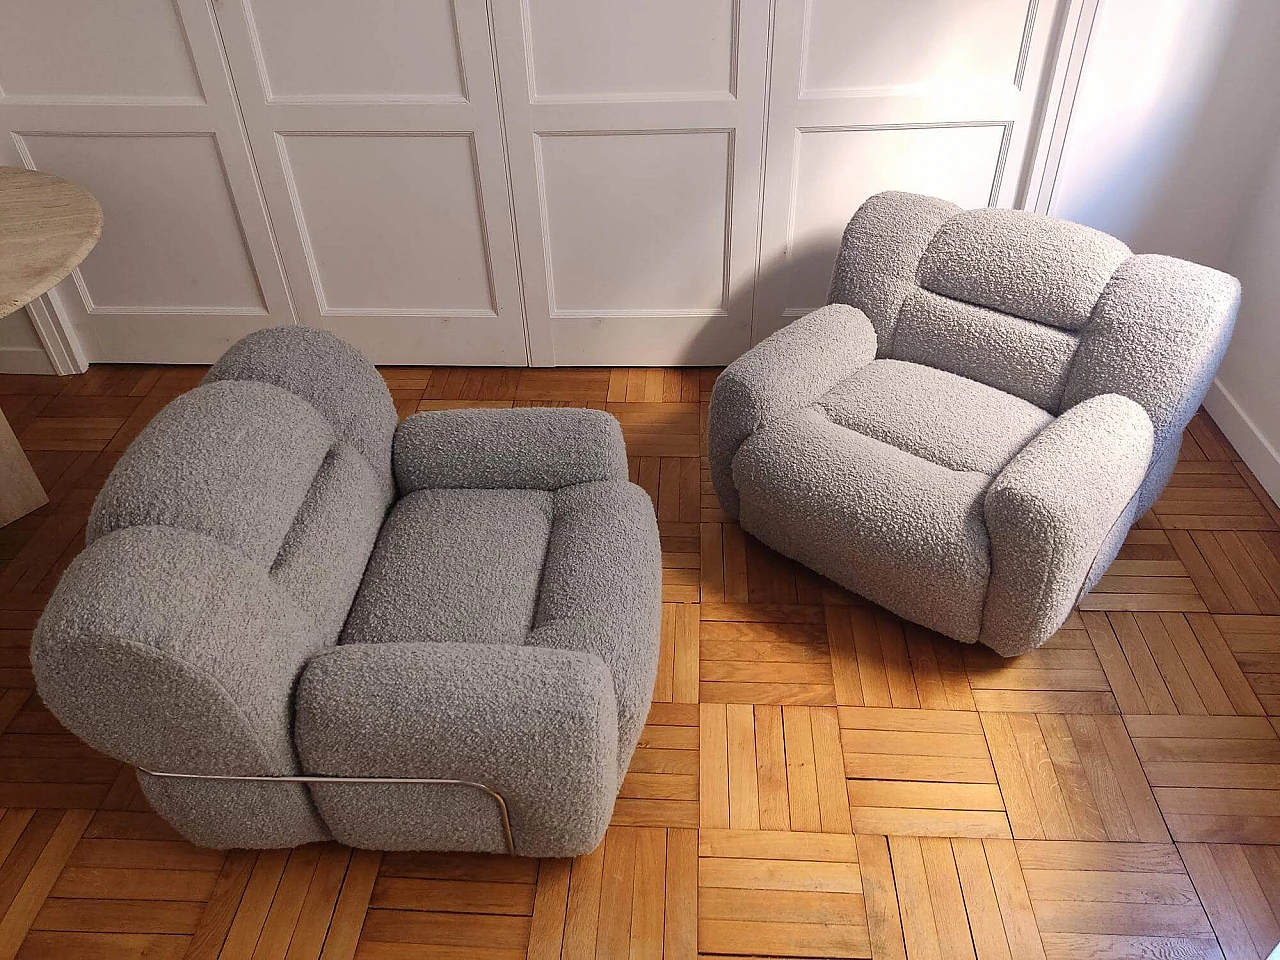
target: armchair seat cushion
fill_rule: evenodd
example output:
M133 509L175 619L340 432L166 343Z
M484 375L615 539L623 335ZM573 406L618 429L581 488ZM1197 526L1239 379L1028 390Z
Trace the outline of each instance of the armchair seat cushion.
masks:
M552 493L543 490L425 489L410 493L396 503L381 530L340 640L344 643L391 642L448 642L521 644L531 628L551 525Z
M733 463L733 478L741 497L741 524L762 541L891 608L912 609L919 623L961 639L975 640L980 632L983 596L989 572L989 546L982 514L983 495L992 478L983 472L951 469L916 454L837 424L817 405L758 431L741 447Z
M948 469L995 475L1031 439L1055 418L1023 399L950 372L910 362L886 359L870 362L819 400L816 405L832 422Z
M983 513L984 496L995 475L1055 418L1025 400L949 372L895 359L870 361L808 408L758 431L740 449L732 464L744 525L758 537L860 592L898 609L913 609L916 620L938 631L972 642L980 635L991 553Z

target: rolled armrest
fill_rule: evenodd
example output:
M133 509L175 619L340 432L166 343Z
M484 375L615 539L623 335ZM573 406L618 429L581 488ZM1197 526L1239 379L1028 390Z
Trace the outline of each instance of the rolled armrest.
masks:
M580 651L497 644L441 643L348 644L312 659L298 686L295 734L300 760L308 774L448 779L484 784L505 799L518 854L529 856L571 856L594 848L606 829L618 787L616 704L609 670L598 656ZM316 804L336 837L354 845L386 849L472 849L506 852L500 816L493 798L474 788L427 785L334 785L315 785Z
M764 340L727 367L715 382L711 400L709 433L711 474L725 512L737 516L739 500L732 476L732 460L739 447L768 420L812 404L875 357L877 341L873 327L861 310L844 304L830 304L795 321Z
M980 640L1005 656L1017 655L1040 644L1057 630L1068 615L1102 543L1137 492L1149 467L1153 442L1153 423L1140 405L1124 396L1108 394L1091 398L1069 409L1034 438L997 476L985 495L984 509L991 550L991 572Z
M553 490L568 485L603 480L627 480L628 473L624 441L619 424L613 416L599 410L571 408L524 408L516 409L469 409L420 413L406 419L396 430L393 448L394 475L401 495L423 488L533 489Z
M617 705L619 777L625 772L647 718L653 697L661 635L662 584L661 547L652 501L642 488L626 482L580 484L557 491L553 499L554 517L542 575L534 626L525 645L578 650L600 657L611 671Z

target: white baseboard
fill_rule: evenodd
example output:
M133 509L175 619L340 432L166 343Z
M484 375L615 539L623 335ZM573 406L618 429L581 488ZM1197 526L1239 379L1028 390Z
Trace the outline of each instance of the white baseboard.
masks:
M17 374L38 374L55 375L55 371L45 351L39 347L0 347L0 373Z
M1273 500L1280 504L1280 453L1268 440L1256 424L1216 378L1205 397L1204 406Z

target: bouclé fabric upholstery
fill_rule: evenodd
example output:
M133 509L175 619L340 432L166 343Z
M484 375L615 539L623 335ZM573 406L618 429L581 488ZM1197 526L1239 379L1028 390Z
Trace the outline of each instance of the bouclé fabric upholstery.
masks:
M500 807L486 791L467 785L311 783L204 779L211 777L363 777L466 781L496 792L506 803L517 854L566 858L591 851L602 838L651 702L657 667L661 602L660 547L651 500L630 481L621 428L606 412L572 409L462 410L416 414L400 425L381 375L357 351L324 330L286 326L255 332L229 349L196 389L176 399L143 430L108 479L90 515L86 549L69 565L34 633L31 657L41 697L68 728L96 748L139 767L139 781L153 807L191 841L211 847L281 848L330 838L373 849L507 852Z
M726 368L712 392L709 429L711 476L723 507L758 539L907 618L964 642L982 642L1007 657L1038 647L1060 627L1075 603L1106 572L1132 523L1153 504L1173 473L1183 430L1203 399L1229 340L1239 302L1239 283L1227 274L1166 256L1133 254L1117 239L1080 225L1016 210L964 210L943 200L889 191L872 197L852 216L835 263L828 305L779 330Z

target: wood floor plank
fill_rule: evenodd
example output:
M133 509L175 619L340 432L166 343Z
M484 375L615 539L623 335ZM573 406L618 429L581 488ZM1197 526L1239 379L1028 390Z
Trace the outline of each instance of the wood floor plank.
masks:
M52 500L42 516L0 532L0 807L0 927L30 926L12 947L25 956L161 956L408 957L690 957L733 948L742 956L859 955L906 959L903 909L913 948L956 957L1222 956L1210 928L1230 956L1264 956L1280 915L1280 739L1266 712L1280 713L1280 513L1201 412L1189 428L1186 455L1154 513L1140 519L1099 585L1043 647L1011 662L901 620L768 550L719 509L705 456L707 404L715 370L526 370L385 368L397 410L547 404L605 408L622 422L630 476L650 493L660 522L666 600L655 701L601 850L571 861L353 851L331 844L290 852L200 851L148 810L132 771L91 751L61 728L31 693L30 633L58 576L79 550L90 504L121 452L168 400L199 383L200 369L100 368L63 381L0 377L6 413L34 448L30 456ZM57 871L48 870L55 835L70 816L91 817ZM904 909L895 870L918 895Z
M974 947L979 960L1013 960L983 844L977 839L952 839L951 843L957 871L960 880Z
M885 836L859 835L856 840L867 920L867 926L872 956L880 960L906 960L906 948L899 900L888 841Z
M229 933L240 903L251 877L257 859L256 852L239 850L228 852L215 883L212 894L204 905L188 949L188 956L196 960L209 960L218 956Z
M789 830L791 826L786 754L782 708L775 705L759 705L754 708L759 812L759 828L765 830Z
M934 912L920 839L912 836L890 836L888 840L907 953L914 960L944 960L945 955Z
M0 956L15 955L46 899L54 888L57 879L92 818L92 812L83 810L71 810L63 813L0 920Z
M788 798L791 828L800 831L821 832L822 824L812 725L812 711L806 707L787 706L783 710L783 721L785 734Z
M919 840L934 918L943 955L958 960L977 960L969 920L950 838L925 838Z
M572 864L562 957L593 957L596 953L601 902L605 848L603 844L589 854L575 858Z
M697 953L697 925L699 906L698 875L699 832L691 829L673 829L667 831L667 838L663 944L664 948L664 960L693 960Z
M530 937L527 955L528 960L559 960L564 937L572 864L572 860L547 858L540 862L537 888L530 929Z
M730 828L730 811L727 715L725 705L704 703L700 705L699 796L699 825L703 828Z
M354 850L351 855L325 939L320 960L352 960L356 953L359 935L362 929L372 892L384 856L379 852L363 850Z
M726 706L726 727L728 758L729 802L729 827L736 829L759 829L760 817L756 759L754 709L752 705L732 703Z
M1009 947L1014 957L1032 960L1043 960L1045 954L1036 918L1013 841L995 839L982 841L984 847Z
M630 936L627 956L632 960L662 960L664 944L665 887L667 871L667 830L659 828L644 828L637 834L635 862L631 900Z
M808 833L796 831L752 831L703 828L698 835L698 848L700 856L737 859L789 860L846 863L858 863L859 849L852 836L827 833Z
M600 908L596 941L596 957L604 960L626 956L629 951L637 846L642 829L637 827L612 827L604 842L605 853L600 891Z

